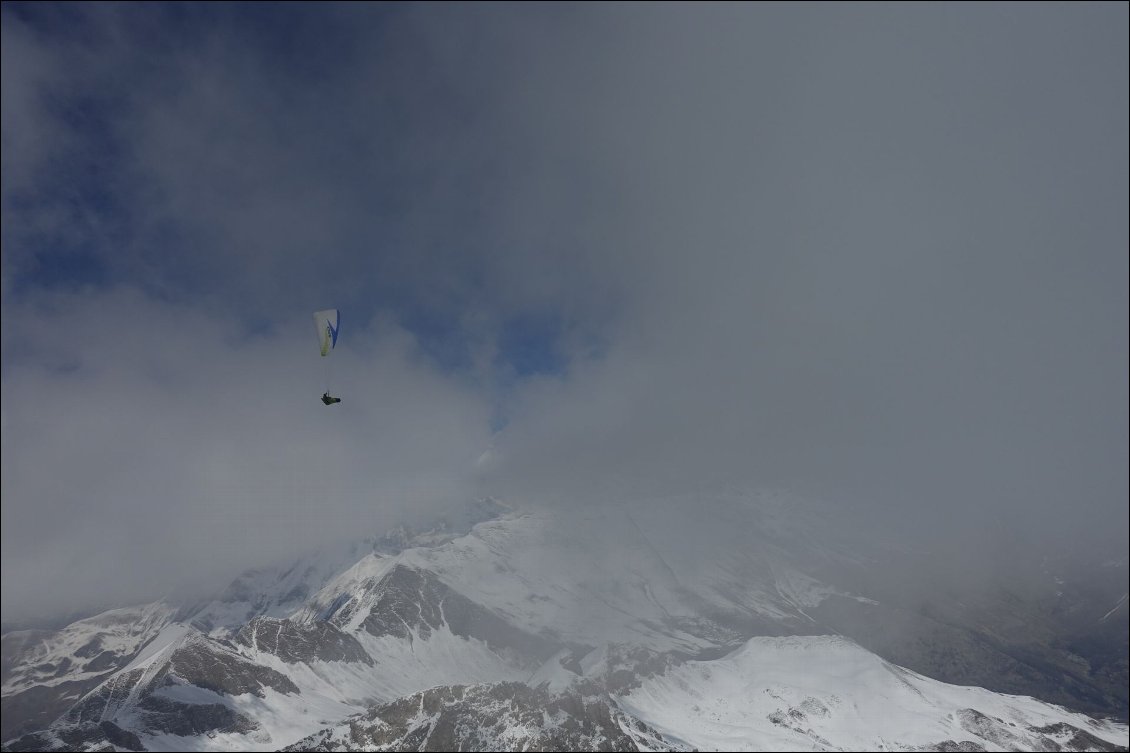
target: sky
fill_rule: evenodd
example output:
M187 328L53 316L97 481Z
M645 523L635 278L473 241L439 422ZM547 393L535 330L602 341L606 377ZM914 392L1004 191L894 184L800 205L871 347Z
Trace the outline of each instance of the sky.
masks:
M1128 478L1128 13L1127 4L161 4L6 2L2 7L2 596L4 621L38 619L95 605L131 603L215 581L285 554L443 511L480 496L572 508L725 487L786 489L821 500L866 526L890 527L971 552L1011 546L1126 555ZM320 359L310 313L330 306L342 310L341 340L331 359ZM317 398L327 388L344 401L327 409Z

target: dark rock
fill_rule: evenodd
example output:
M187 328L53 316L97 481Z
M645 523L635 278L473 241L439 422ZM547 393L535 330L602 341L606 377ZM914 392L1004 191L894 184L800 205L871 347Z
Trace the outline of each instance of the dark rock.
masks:
M44 729L61 716L81 697L96 687L106 678L105 674L97 677L76 681L67 681L52 685L37 685L21 692L3 696L0 700L0 739L8 740L14 737Z
M246 733L258 729L259 725L247 717L221 704L187 704L156 695L149 695L139 703L139 707L145 711L142 715L146 730L162 732L186 737L210 732L235 733Z
M102 641L101 637L96 636L74 652L77 657L84 658L91 658L103 652L102 649Z
M946 753L974 753L986 751L984 747L971 741L966 741L956 742L952 740L946 740L934 745L929 746L922 750L938 751L942 751Z
M1030 728L1031 731L1042 735L1052 735L1062 738L1070 735L1067 742L1062 745L1063 749L1069 751L1126 751L1126 748L1101 739L1086 731L1072 725L1063 722L1054 724Z
M263 698L263 688L268 687L285 694L298 693L298 688L284 675L268 667L258 665L239 657L204 638L198 638L177 649L171 657L168 670L189 684L231 696L250 693Z
M317 660L332 662L357 662L373 666L373 661L354 637L343 632L328 622L318 622L310 624L299 624L286 620L258 616L239 631L235 639L237 643L276 655L287 663L310 662Z
M99 726L107 741L119 748L123 748L133 751L145 751L146 749L142 744L138 736L131 732L122 729L110 721L102 721Z
M554 694L519 683L500 683L490 685L437 687L375 708L348 721L347 728L324 730L289 747L284 750L382 749L386 750L463 751L514 749L533 751L582 750L637 751L645 740L650 750L681 750L663 739L658 732L623 713L606 694L583 695L577 692Z

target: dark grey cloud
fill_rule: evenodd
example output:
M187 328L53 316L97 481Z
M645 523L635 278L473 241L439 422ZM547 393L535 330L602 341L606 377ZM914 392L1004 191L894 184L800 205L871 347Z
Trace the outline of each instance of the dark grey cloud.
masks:
M5 577L10 577L8 531L36 531L31 510L47 497L79 509L96 478L106 498L140 500L146 488L175 476L182 509L214 490L196 471L213 461L208 438L237 426L228 412L201 426L195 410L223 381L206 356L228 363L240 406L250 393L279 398L299 385L285 354L300 313L336 302L379 344L396 332L405 346L356 357L352 377L390 405L413 406L388 423L377 412L353 414L335 476L354 489L376 482L362 461L409 437L401 478L448 478L435 499L485 493L574 504L724 484L789 487L852 509L866 525L891 523L989 547L1008 538L1039 547L1058 537L1073 545L1127 547L1127 12L1124 5L989 5L967 6L395 6L378 10L346 5L264 26L228 6L177 28L161 13L126 14L104 5L82 17L83 42L63 44L51 25L4 13ZM63 312L37 304L38 290L17 284L47 244L89 234L114 289L73 294ZM79 323L111 333L124 305L183 332L164 371L129 347L97 378L80 351ZM149 476L91 462L80 438L168 415L195 450L155 454ZM96 94L91 111L116 159L85 171L106 179L111 211L71 212L59 178L82 165L93 132L45 105L79 91ZM264 410L240 415L242 453L300 452L277 439L325 418ZM249 497L306 499L264 458L241 478ZM65 349L18 353L12 317L56 330ZM115 522L122 536L157 530L156 521L87 502L91 519ZM16 446L55 459L57 489L17 464ZM185 514L179 530L187 553L208 529ZM45 395L66 395L68 420L40 415ZM149 397L145 410L128 409L122 383ZM404 379L362 378L383 365L379 352ZM263 533L262 554L290 541L282 531ZM544 373L522 376L521 359L556 363ZM199 386L194 393L173 391L170 373ZM468 469L491 440L490 460ZM113 350L113 336L90 339Z
M605 240L596 267L615 281L619 311L615 348L602 361L579 368L563 384L533 385L509 435L519 475L529 473L528 489L614 477L663 485L710 480L798 484L873 512L876 521L896 516L942 528L947 536L987 529L990 538L1013 526L1035 536L1108 534L1125 547L1126 437L1126 38L1112 10L988 6L965 14L946 8L677 9L637 15L593 66L602 69L565 131L579 156L591 148L596 171L615 187L591 236Z

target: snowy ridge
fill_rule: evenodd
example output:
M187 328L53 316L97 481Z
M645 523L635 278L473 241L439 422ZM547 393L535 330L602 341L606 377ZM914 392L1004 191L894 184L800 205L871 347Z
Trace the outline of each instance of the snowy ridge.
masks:
M2 686L3 695L10 695L38 685L49 686L65 681L69 682L102 675L113 669L112 661L131 656L168 625L177 609L163 601L141 606L111 610L89 618L77 621L54 633L38 634L32 631L18 631L4 635L6 661L9 656L9 642L20 660Z
M800 532L777 518L788 500L775 497L765 504L737 495L717 515L700 521L685 499L660 501L648 509L587 509L566 519L548 510L491 509L498 517L482 521L477 511L460 531L447 524L414 534L407 529L241 576L222 597L191 610L155 605L106 613L49 636L5 635L5 645L55 647L30 657L50 657L55 669L17 662L5 679L5 716L46 677L65 691L29 734L5 740L5 749L273 750L288 746L324 750L420 748L424 744L476 749L547 747L659 750L852 749L1109 749L1127 745L1126 726L1102 722L1035 699L939 682L880 658L848 638L828 635L827 620L845 606L882 618L888 608L836 580L837 573L867 565L863 553L819 520ZM116 649L102 674L72 673L62 663L93 639ZM1089 622L1108 612L1118 596L1111 596ZM1116 629L1122 604L1107 626ZM89 685L67 683L90 675ZM697 525L679 525L690 513Z
M309 736L285 750L306 751L377 750L454 750L485 751L512 750L647 750L662 751L683 750L680 746L668 744L655 730L623 713L609 697L590 688L588 692L549 693L520 683L502 683L486 685L438 687L377 707Z
M644 680L641 686L619 700L623 708L670 738L704 750L824 750L935 749L945 743L971 743L989 750L1049 750L1049 740L1090 736L1123 749L1129 743L1126 725L1098 721L1028 697L1002 695L979 688L948 685L890 664L847 639L836 636L755 637L729 656L709 662L690 661L660 676Z
M399 558L370 553L345 570L316 592L309 601L286 616L298 622L323 621L338 618L339 627L346 632L357 631L378 597L376 588L382 578L399 562ZM350 616L349 621L342 624L339 619L347 612Z
M439 687L372 708L304 738L287 750L339 751L424 749L495 750L549 749L560 750L1123 750L1128 742L1127 725L1094 720L1027 697L1009 696L937 682L884 661L838 635L754 638L728 655L714 660L670 663L664 672L642 679L636 687L624 693L609 693L609 653L596 649L580 663L588 680L561 669L564 652L524 682Z
M292 618L308 610L311 599L316 593L337 583L339 592L357 589L363 579L381 576L381 564L365 573L371 565L413 547L436 547L469 532L476 523L509 513L509 508L490 498L473 502L460 514L437 521L419 530L406 526L400 526L382 535L344 543L318 551L314 551L276 565L247 571L234 580L220 597L190 610L192 625L201 631L220 638L230 637L252 618L259 617ZM320 618L316 613L306 615L311 619Z
M338 549L309 555L279 566L248 571L234 581L220 598L198 607L191 616L191 623L200 631L219 637L227 637L255 617L262 616L285 618L302 608L307 601L328 579L349 568L372 549L373 541L367 540L344 545Z
M136 669L144 669L161 660L161 658L169 653L189 635L191 628L183 624L174 623L165 626L159 634L128 664L116 674L126 673Z
M453 589L486 606L523 629L535 633L552 633L560 642L591 645L633 641L664 650L696 651L712 644L710 640L686 630L680 623L700 618L692 597L628 518L621 516L598 516L586 521L566 523L543 511L478 524L469 534L436 548L406 550L401 556L406 563L434 573Z

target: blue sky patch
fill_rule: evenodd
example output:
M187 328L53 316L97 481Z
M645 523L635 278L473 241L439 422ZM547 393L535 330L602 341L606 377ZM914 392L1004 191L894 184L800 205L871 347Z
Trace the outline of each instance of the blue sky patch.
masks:
M561 349L561 340L564 329L561 317L553 313L540 313L513 317L501 326L497 341L498 350L495 361L497 367L504 370L511 370L518 378L549 374L563 374L567 366L567 359Z

